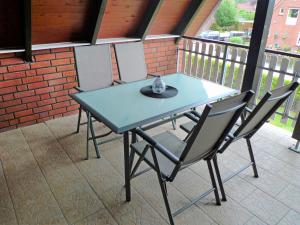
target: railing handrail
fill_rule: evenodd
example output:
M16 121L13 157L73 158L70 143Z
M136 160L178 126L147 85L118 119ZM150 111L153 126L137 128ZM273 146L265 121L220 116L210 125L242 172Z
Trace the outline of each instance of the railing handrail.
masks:
M192 40L204 42L210 43L221 44L221 45L235 47L240 48L249 49L249 46L240 44L232 43L224 41L219 41L210 39L194 37L186 36L182 36L182 38ZM267 48L265 50L266 53L278 54L279 55L291 57L296 58L300 58L300 54L296 53L280 51L281 50L275 50Z
M212 40L212 39L201 38L186 36L182 36L182 38L183 38L191 40L196 40L204 42L219 44L227 46L229 46L241 48L249 49L249 46L245 45L232 43L223 41Z

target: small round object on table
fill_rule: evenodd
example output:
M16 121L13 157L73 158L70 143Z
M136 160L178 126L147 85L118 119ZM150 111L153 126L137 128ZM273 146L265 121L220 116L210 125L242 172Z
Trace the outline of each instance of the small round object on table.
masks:
M152 86L150 85L148 86L146 86L140 89L140 92L144 95L148 97L157 98L170 98L176 96L178 94L178 90L175 87L169 86L167 84L166 89L163 93L159 94L153 92L152 90Z

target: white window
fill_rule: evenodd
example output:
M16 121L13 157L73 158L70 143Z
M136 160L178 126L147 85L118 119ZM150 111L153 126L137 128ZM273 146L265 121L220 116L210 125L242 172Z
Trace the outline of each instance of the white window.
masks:
M279 13L279 15L284 15L284 9L282 8L280 8Z
M291 8L290 8L288 12L288 13L286 21L286 25L295 25L297 24L297 20L299 12L299 9Z
M298 33L297 41L296 42L296 46L300 46L300 33Z

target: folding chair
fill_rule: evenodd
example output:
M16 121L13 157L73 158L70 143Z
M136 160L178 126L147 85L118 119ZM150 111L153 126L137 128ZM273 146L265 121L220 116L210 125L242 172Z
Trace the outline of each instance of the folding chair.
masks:
M156 77L156 75L150 74L147 73L147 68L145 60L144 49L143 42L134 42L130 43L126 43L116 44L114 46L117 63L119 75L122 82L131 82L146 79L150 77ZM175 119L171 121L173 127L175 131L176 128L176 121Z
M223 153L228 147L231 143L243 138L246 140L247 145L250 158L250 163L228 177L222 180L220 174L217 161L217 157L214 158L214 164L219 185L222 196L222 200L226 200L225 190L224 192L223 184L229 180L249 167L252 166L254 174L254 177L258 178L258 173L251 143L251 139L255 134L263 125L276 111L282 104L295 90L299 84L295 82L288 85L280 87L270 92L267 92L258 104L253 110L246 108L245 112L241 116L242 122L240 126L234 128L230 133L226 139L227 139L223 146L221 146L217 153ZM196 124L196 122L190 122L180 126L186 131L191 132Z
M81 92L104 88L114 85L113 77L110 45L94 45L92 46L82 46L74 48L75 56L75 62L77 72L79 87L74 88ZM96 138L100 138L108 135L112 133L112 130L106 133L98 136L95 135L94 129L91 123L91 133L95 148L96 152L98 158L100 158L99 148L97 143ZM79 133L80 125L87 124L81 122L82 107L79 107L79 112L76 132Z
M190 136L185 142L181 140L173 134L169 132L165 132L157 135L152 138L145 132L141 129L136 129L134 132L144 140L131 144L131 157L130 161L131 179L134 177L141 162L146 162L150 167L156 171L170 223L174 225L173 216L177 215L210 193L214 192L217 206L221 204L211 162L220 146L225 139L249 101L254 92L247 92L207 106L206 106L202 115ZM207 162L212 184L212 188L172 214L170 208L167 195L166 182L172 182L179 171L203 159ZM139 158L132 169L135 154L139 155Z

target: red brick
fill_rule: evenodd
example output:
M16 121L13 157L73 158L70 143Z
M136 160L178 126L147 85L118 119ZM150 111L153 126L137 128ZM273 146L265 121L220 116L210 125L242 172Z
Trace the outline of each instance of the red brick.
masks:
M12 119L14 120L10 120L9 123L11 126L14 125L18 124L19 120L17 119Z
M60 78L59 79L49 80L48 82L50 87L51 86L61 84L67 83L66 82L66 78Z
M66 102L61 102L51 105L53 106L53 110L54 109L65 107L70 106L70 102L68 101L64 101Z
M14 117L13 113L9 113L11 114L5 114L0 116L0 121L4 121L14 119Z
M26 76L25 71L21 71L21 72L8 73L4 74L4 78L5 80L12 79L21 78Z
M77 103L76 105L72 105L68 107L67 106L67 111L71 111L76 110L80 107L79 106Z
M50 93L51 98L52 97L56 97L66 95L68 95L68 91L66 90L61 90L63 91L54 92Z
M28 109L32 109L37 107L37 103L35 102L29 102L31 103L27 103L27 107Z
M70 58L74 57L74 56L73 52L62 52L60 53L56 53L56 57L57 59L66 58Z
M22 79L23 83L25 84L32 83L36 82L43 81L43 77L41 76L34 76L30 77L27 77Z
M37 69L37 73L38 75L42 74L46 74L55 73L56 72L56 68L54 67L49 67L45 68Z
M76 71L74 70L69 70L71 71L67 71L63 72L63 76L76 76Z
M17 99L13 100L7 101L0 103L0 108L6 108L11 106L15 106L16 105L21 104L21 100L20 99Z
M11 107L6 108L6 112L9 113L19 111L26 109L27 109L27 108L26 104L22 104L22 105L11 106Z
M73 70L75 69L73 64L69 65L57 66L57 71L60 72L64 71Z
M60 102L64 101L71 100L71 97L67 95L65 96L61 96L56 98L56 102Z
M62 77L62 73L50 73L52 74L48 74L43 76L44 78L44 80L48 80L60 78Z
M24 63L24 60L20 58L9 58L5 59L1 59L0 62L0 63L2 66L7 65L20 64Z
M44 117L37 120L38 123L44 122L49 120L53 119L53 116L46 116L48 117Z
M1 86L0 91L0 95L1 95L9 93L16 92L16 87L12 87L2 88Z
M25 85L18 85L17 87L17 91L24 91L28 90L26 83Z
M4 87L8 87L17 85L22 84L21 79L15 79L13 80L2 81L1 84L1 88Z
M2 53L4 54L0 54L0 59L9 58L15 57L15 53Z
M34 91L32 90L28 90L30 91L17 92L13 95L17 98L21 98L30 96L34 95Z
M34 113L38 113L52 110L52 106L50 105L47 105L33 109Z
M3 97L3 101L7 101L12 100L14 99L14 95L12 94L9 94L1 96Z
M55 54L42 54L40 55L35 55L35 59L37 62L40 61L44 61L48 60L55 59Z
M33 76L37 74L36 71L37 70L27 70L26 73L27 76Z
M1 128L0 132L3 132L7 130L3 129L1 129L9 126L9 122L7 121L2 121L4 122L0 122L0 128Z
M64 84L64 89L70 89L75 87L78 86L76 82L72 82L74 83L70 83Z
M6 73L8 71L7 68L8 67L0 67L0 73Z
M27 123L26 126L31 125L35 123L34 121L39 118L39 116L35 114L36 115L31 115L23 117L20 118L20 123L29 122L27 121L32 121L31 123ZM25 126L25 124L22 125Z
M48 99L40 101L37 102L37 105L40 106L48 105L52 104L56 102L55 99L51 98L53 99Z
M22 103L27 103L37 101L41 100L39 99L41 98L37 95L33 96L22 98Z
M0 115L6 114L5 113L5 109L4 108L0 108Z
M49 117L49 112L46 111L44 112L39 113L39 117L42 118ZM53 118L53 117L52 116L52 118Z
M54 87L44 87L46 88L35 89L35 93L38 94L43 94L47 93L52 92L54 91Z
M28 84L28 88L31 89L35 89L44 87L48 86L48 85L46 81L42 81L40 82Z
M40 94L40 96L41 100L48 99L50 98L50 94L46 93L44 94Z
M54 87L54 91L60 91L64 89L64 86L62 85L57 85L55 86Z
M30 68L29 64L20 64L18 65L8 66L8 71L11 72L21 71L26 70Z
M26 109L28 110L19 111L14 113L15 117L18 118L25 116L30 115L33 113L32 109Z
M67 47L63 48L61 48L51 49L51 52L56 53L63 52L67 52L71 51L71 48Z
M56 115L66 112L66 108L60 108L58 109L57 109L49 111L49 115L52 116L52 115Z
M33 51L33 55L45 54L49 54L51 52L50 49L46 49L42 50L37 50Z
M31 63L31 67L32 69L36 69L46 67L50 67L51 66L50 61L40 61L42 62Z
M67 77L67 82L76 82L76 77ZM76 85L77 85L77 84L76 83Z
M70 59L68 58L64 59L61 59L51 60L52 66L64 65L69 64L70 64Z

